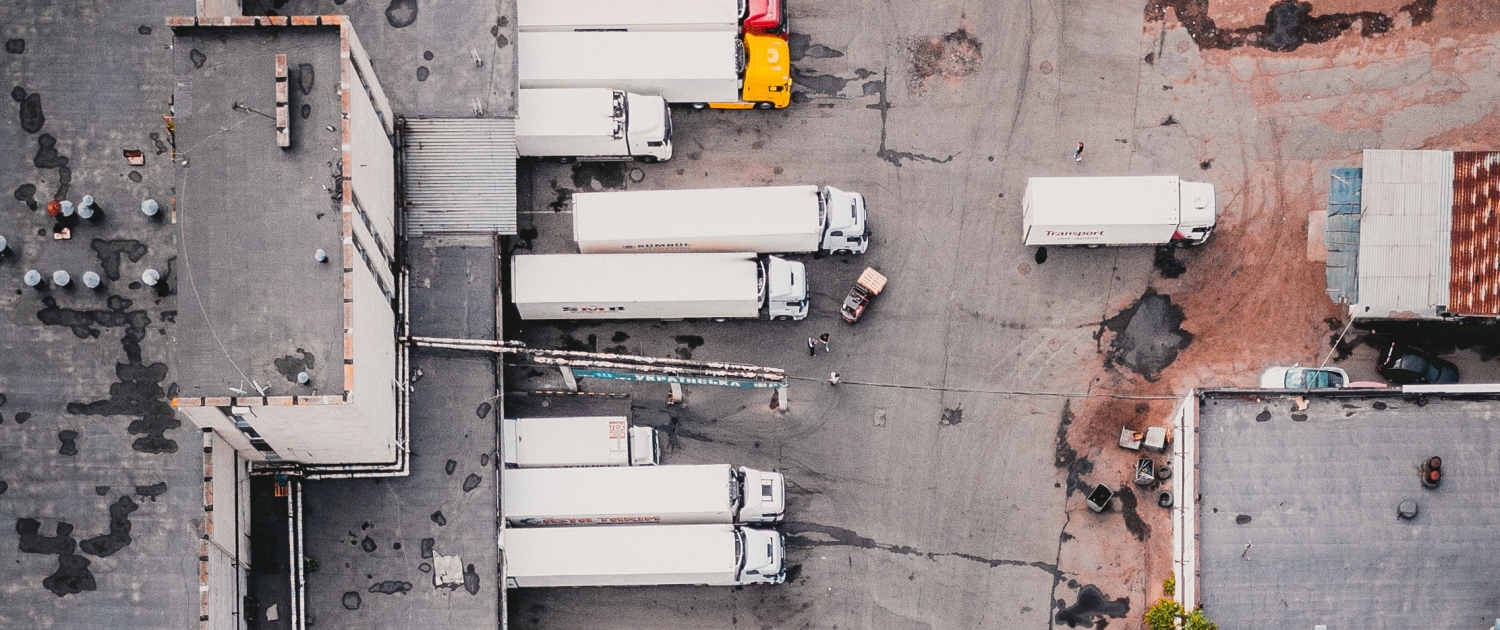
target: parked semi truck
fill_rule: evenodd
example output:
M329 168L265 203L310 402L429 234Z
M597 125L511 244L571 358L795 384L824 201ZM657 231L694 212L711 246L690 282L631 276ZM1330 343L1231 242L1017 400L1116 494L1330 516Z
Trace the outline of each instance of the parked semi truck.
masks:
M785 34L787 30L784 0L540 0L519 0L516 4L518 31L523 32L564 31L659 31L663 30L702 31L720 30L764 34Z
M572 196L574 236L582 253L682 252L839 253L865 253L870 239L864 196L829 187L801 186L581 193Z
M665 100L658 96L647 96L604 88L576 88L572 89L519 89L516 128L517 152L524 157L595 160L638 160L646 162L666 161L672 156L670 111Z
M1028 246L1051 245L1160 245L1172 243L1195 245L1207 241L1216 224L1215 194L1212 184L1182 181L1178 176L1139 176L1131 177L1030 177L1022 203L1024 242Z
M781 535L775 531L728 525L643 525L589 528L521 528L505 530L502 536L502 549L509 588L550 587L682 585L734 586L753 584L779 584L785 580L785 547Z
M785 482L782 474L723 464L600 468L550 468L506 469L502 481L502 513L511 526L583 525L733 523L772 523L782 521L785 511Z
M572 31L564 32L523 32L518 35L517 66L520 89L574 88L610 88L661 96L668 102L727 109L787 107L791 97L790 57L787 42L779 37L727 31Z
M631 426L627 417L561 417L557 418L508 418L503 421L503 455L506 466L519 468L572 467L654 466L660 463L660 452L657 432L655 428Z
M601 256L574 254L550 255L517 255L512 258L511 295L521 319L636 319L737 318L804 319L808 310L808 288L804 263L750 253L644 253Z

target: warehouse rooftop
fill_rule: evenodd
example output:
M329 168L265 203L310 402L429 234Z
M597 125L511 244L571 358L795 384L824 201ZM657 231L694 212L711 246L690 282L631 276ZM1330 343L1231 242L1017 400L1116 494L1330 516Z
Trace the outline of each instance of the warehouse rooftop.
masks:
M1336 628L1486 627L1495 621L1494 594L1500 586L1494 570L1495 523L1500 521L1500 476L1496 476L1495 449L1500 440L1500 420L1495 401L1389 395L1308 397L1302 410L1292 397L1258 397L1211 393L1203 397L1199 430L1200 604L1223 627L1253 627L1273 618L1280 627L1311 628L1321 623ZM1439 488L1423 487L1418 465L1433 456L1441 457L1444 474ZM1415 518L1404 518L1398 511L1408 501L1415 505Z
M180 276L176 361L181 397L230 396L263 388L271 395L343 394L345 384L342 375L344 329L341 191L340 32L337 26L284 29L244 28L178 28L174 57L176 137L179 180L175 219L181 233L179 261L173 273ZM274 83L277 53L287 54L290 147L278 147ZM313 377L307 385L297 383L297 373L306 371ZM326 252L327 263L314 260L317 250Z

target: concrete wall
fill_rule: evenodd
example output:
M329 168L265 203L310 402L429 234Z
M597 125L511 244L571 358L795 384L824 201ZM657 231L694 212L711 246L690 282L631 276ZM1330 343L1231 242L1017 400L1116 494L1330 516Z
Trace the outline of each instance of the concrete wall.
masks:
M255 449L247 436L236 427L231 419L217 407L179 407L178 412L185 416L196 426L213 430L218 438L226 442L231 449L240 453L243 458L254 461L265 461L264 455Z
M360 207L386 252L391 252L395 242L395 205L396 201L394 147L366 91L357 84L351 87L349 98L351 134L351 151L352 171L344 174L350 178Z
M379 419L382 433L393 445L397 414L397 368L396 317L393 308L385 299L374 279L367 270L356 268L354 272L354 301L352 305L352 320L354 387L349 396L350 403L369 417ZM381 460L364 460L369 461L393 461L394 456Z

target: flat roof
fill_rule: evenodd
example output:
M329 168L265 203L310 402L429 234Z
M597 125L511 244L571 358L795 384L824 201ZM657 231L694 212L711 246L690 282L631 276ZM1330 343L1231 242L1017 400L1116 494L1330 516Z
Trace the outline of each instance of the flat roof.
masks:
M1495 445L1500 442L1500 418L1495 400L1407 399L1395 395L1308 396L1306 410L1297 411L1293 397L1208 396L1203 399L1198 436L1199 468L1200 604L1222 628L1261 627L1271 619L1278 628L1311 628L1320 623L1336 628L1488 627L1500 612L1493 603L1500 579L1494 568L1500 517L1500 475L1496 475ZM1424 488L1419 477L1418 464L1433 456L1441 457L1444 477L1439 489ZM1409 520L1398 517L1398 505L1407 500L1416 502L1418 515Z
M180 259L173 266L179 297L176 362L180 397L233 396L232 387L255 395L255 385L269 388L268 395L337 395L343 393L344 324L342 218L339 201L341 160L340 43L339 27L255 28L179 28L175 45L175 117L179 170L175 214ZM276 143L274 73L277 53L288 55L291 146L283 149ZM302 370L315 377L307 386L295 381ZM318 248L327 252L326 264L314 259Z

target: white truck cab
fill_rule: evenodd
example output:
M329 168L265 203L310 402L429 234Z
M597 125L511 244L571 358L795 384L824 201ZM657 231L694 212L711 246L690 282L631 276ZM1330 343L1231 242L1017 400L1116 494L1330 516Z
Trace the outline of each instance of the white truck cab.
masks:
M768 256L765 268L766 289L769 293L766 302L770 318L780 320L788 319L801 320L808 315L808 294L805 265L800 262L788 261L776 256Z
M738 476L742 483L738 486L743 489L742 505L737 522L748 523L773 523L781 521L785 514L785 481L782 473L761 471L742 467L738 471Z
M826 218L824 222L825 228L821 249L828 252L861 254L867 250L870 232L867 222L867 211L863 195L859 193L848 193L825 185L820 192L820 204Z
M1215 193L1213 185L1209 183L1191 182L1184 181L1180 183L1181 207L1180 223L1177 233L1180 238L1173 239L1184 241L1188 244L1195 245L1201 244L1209 238L1216 224Z
M764 530L746 527L737 529L741 539L741 561L740 582L746 584L779 584L785 581L785 556L784 539L775 530Z

